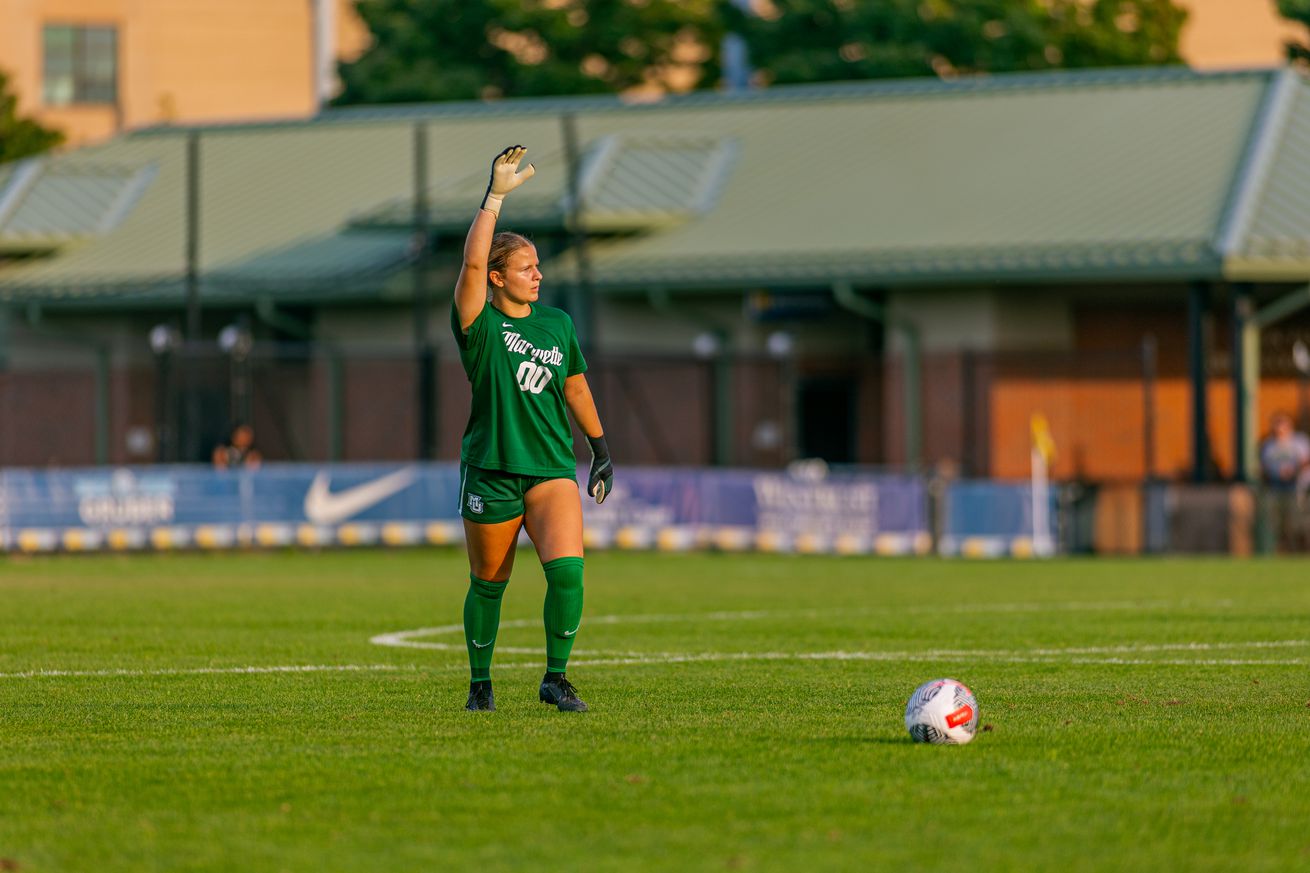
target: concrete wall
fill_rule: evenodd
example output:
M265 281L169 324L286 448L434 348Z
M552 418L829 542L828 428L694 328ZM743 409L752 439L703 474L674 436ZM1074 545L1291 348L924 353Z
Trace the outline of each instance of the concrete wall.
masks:
M985 350L1028 349L1072 349L1074 341L1073 311L1067 290L1034 288L982 290L921 288L897 291L889 295L887 305L893 317L909 321L918 326L923 350L929 352L966 349ZM904 338L894 331L888 336L893 353L904 353Z

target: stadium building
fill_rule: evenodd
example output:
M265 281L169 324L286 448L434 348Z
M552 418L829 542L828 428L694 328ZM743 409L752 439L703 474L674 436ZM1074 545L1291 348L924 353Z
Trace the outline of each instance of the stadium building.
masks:
M503 225L531 233L542 251L548 301L570 308L588 345L607 426L629 463L775 466L798 456L869 465L948 465L974 476L1026 476L1031 414L1047 416L1058 448L1054 475L1093 481L1251 476L1252 424L1275 408L1306 409L1290 350L1307 323L1296 313L1310 270L1310 195L1301 166L1310 144L1310 88L1288 69L1209 73L1156 68L777 88L741 95L696 94L637 105L606 97L329 110L310 121L140 130L99 146L0 167L0 463L11 465L201 458L233 418L252 418L269 457L295 459L455 458L466 402L446 314L464 232L485 184L487 159L512 139L528 145L538 176L507 205ZM1265 324L1258 348L1240 327Z
M350 0L188 0L182 3L159 0L0 0L0 69L15 94L17 112L61 131L70 145L98 142L123 131L156 124L309 117L336 92L335 62L354 59L364 48L369 37Z

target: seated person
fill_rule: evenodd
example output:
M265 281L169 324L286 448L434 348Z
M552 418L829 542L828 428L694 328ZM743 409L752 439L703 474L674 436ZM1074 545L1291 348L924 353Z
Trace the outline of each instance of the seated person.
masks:
M262 455L254 446L253 428L246 424L240 424L233 429L229 442L218 446L214 449L212 457L214 466L219 469L229 469L243 467L250 469L258 468L262 461Z

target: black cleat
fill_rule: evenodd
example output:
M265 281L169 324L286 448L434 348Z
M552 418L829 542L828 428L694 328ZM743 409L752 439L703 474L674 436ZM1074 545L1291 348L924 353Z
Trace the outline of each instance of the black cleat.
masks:
M565 677L564 673L547 673L542 682L539 689L539 701L551 705L556 705L559 711L572 712L584 712L588 710L587 706L577 695L577 690Z
M495 711L494 697L490 681L471 682L468 700L465 709L469 711Z

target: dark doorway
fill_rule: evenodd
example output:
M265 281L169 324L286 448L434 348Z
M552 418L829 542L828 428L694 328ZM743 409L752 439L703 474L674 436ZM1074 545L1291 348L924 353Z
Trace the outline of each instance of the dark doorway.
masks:
M830 463L850 463L854 462L856 389L855 379L841 376L805 377L799 383L799 457L820 458Z

